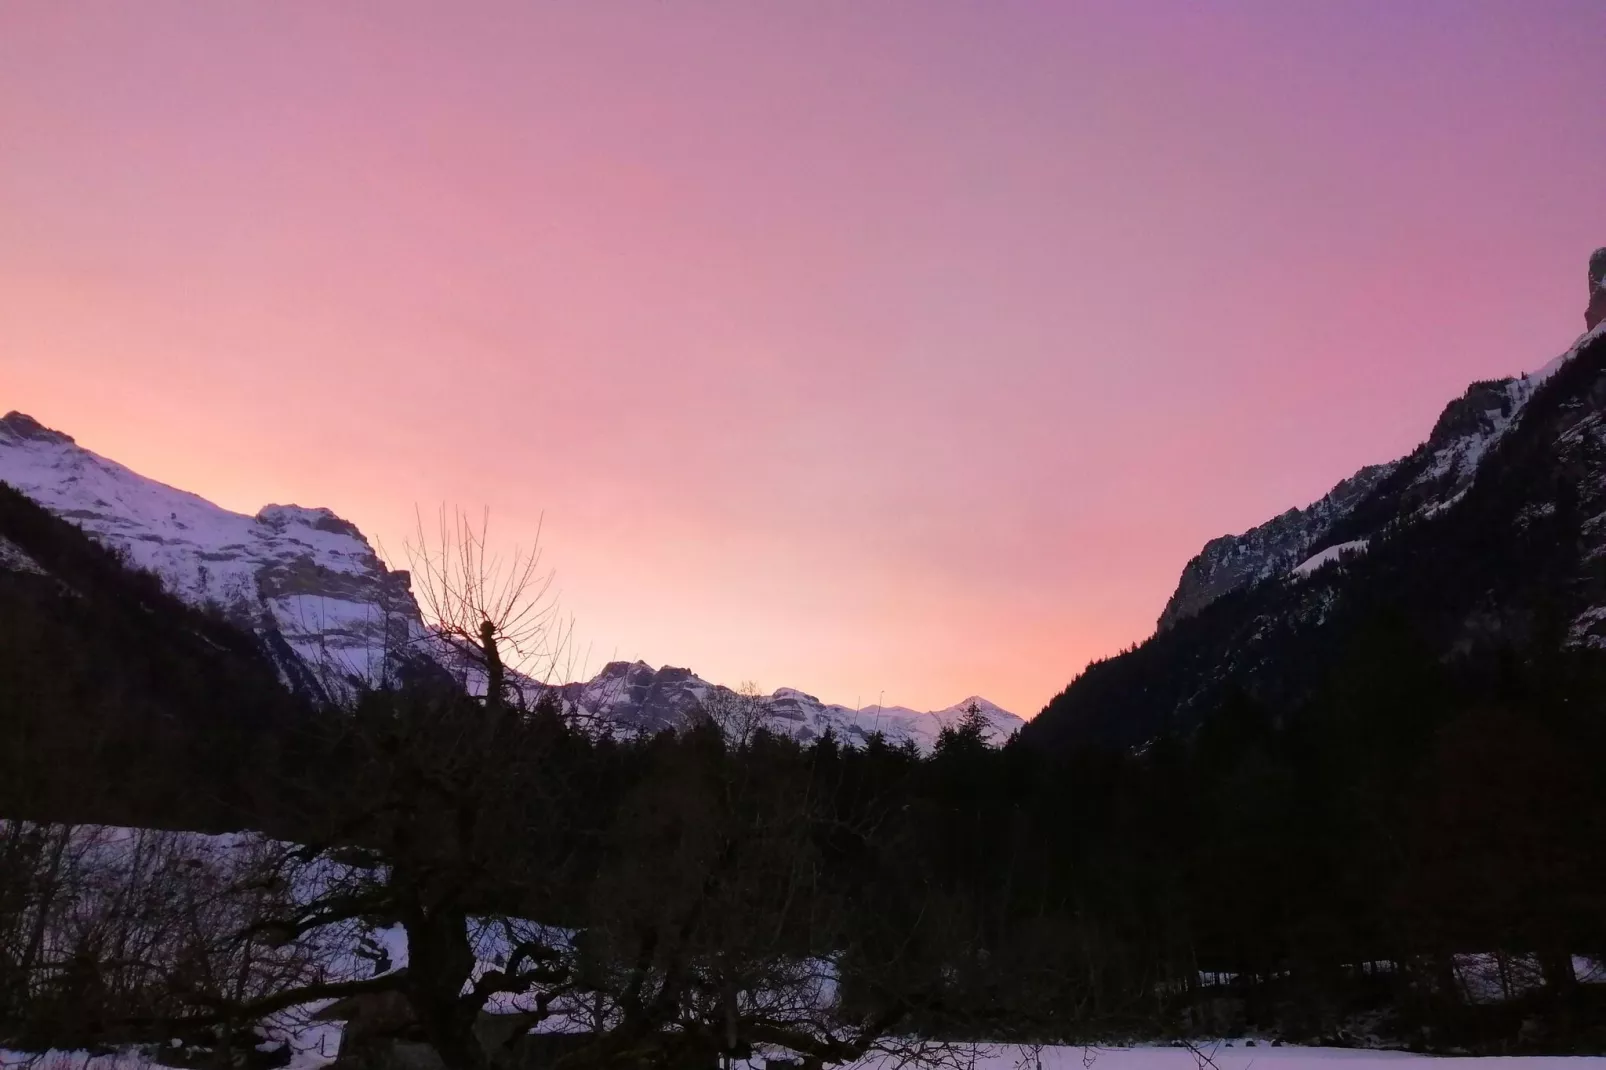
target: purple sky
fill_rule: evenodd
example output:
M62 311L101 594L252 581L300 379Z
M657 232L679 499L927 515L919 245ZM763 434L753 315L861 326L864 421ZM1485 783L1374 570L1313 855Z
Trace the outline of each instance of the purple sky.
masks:
M1594 0L1199 3L904 2L72 3L13 0L0 9L0 409L19 408L147 474L249 512L270 501L329 505L398 553L416 506L489 504L500 539L525 542L545 509L548 556L594 667L614 656L685 665L713 680L802 687L832 701L942 706L975 692L1029 715L1087 662L1147 635L1182 566L1204 541L1312 500L1359 466L1406 452L1468 381L1540 367L1582 330L1587 252L1606 240L1606 6Z

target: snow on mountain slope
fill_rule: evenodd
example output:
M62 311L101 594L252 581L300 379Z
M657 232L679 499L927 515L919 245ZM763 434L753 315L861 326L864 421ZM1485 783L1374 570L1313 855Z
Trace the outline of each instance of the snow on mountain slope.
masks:
M1287 512L1244 533L1212 539L1184 569L1176 589L1158 620L1162 631L1228 593L1277 577L1299 574L1325 551L1343 544L1362 543L1390 523L1410 523L1436 514L1459 500L1476 475L1487 452L1513 429L1535 392L1601 330L1598 326L1537 372L1506 379L1475 383L1444 409L1425 442L1400 460L1363 468L1312 505Z
M389 571L359 531L329 510L270 504L253 517L231 512L200 497L147 478L77 445L69 435L46 428L26 415L13 412L0 419L0 478L123 554L131 565L156 573L176 595L194 604L215 606L240 625L263 634L290 675L297 660L324 684L377 679L384 670L385 653L423 635L405 573Z
M400 659L425 653L462 679L463 667L430 639L411 591L408 573L388 569L359 530L327 509L270 504L253 516L232 512L195 495L144 477L18 412L0 418L0 478L123 554L131 565L156 573L170 590L191 604L215 606L237 624L262 636L287 680L339 696L356 684L378 682L397 668ZM640 730L679 727L737 694L677 668L614 661L591 680L555 688L565 700L610 723ZM776 727L807 741L832 728L847 742L861 741L879 730L895 743L908 738L926 749L972 700L939 711L921 712L899 707L853 709L824 703L801 691L783 688L762 700ZM1022 720L979 698L999 740L1012 734ZM0 543L0 567L23 570L32 562ZM520 679L527 694L541 685Z
M894 743L907 739L913 741L923 750L932 749L942 729L956 725L973 703L989 722L989 741L998 744L1008 739L1025 723L1020 717L979 696L973 696L941 710L918 711L902 706L866 706L856 710L846 706L823 703L813 696L784 688L769 697L769 706L778 721L786 722L796 718L801 726L789 733L804 739L819 736L827 726L846 742L854 743L878 732Z
M1348 554L1364 552L1369 543L1365 538L1331 546L1317 553L1291 570L1291 575L1303 577L1310 575L1326 565L1339 560Z
M22 549L5 537L0 536L0 570L38 574L42 575L46 573L33 558Z
M1024 722L1020 717L979 696L971 696L948 707L938 710L920 712L901 706L888 707L868 706L855 711L834 707L853 719L846 732L881 731L890 738L912 738L925 749L934 744L941 730L958 724L973 704L988 722L991 742L1000 743L1008 739Z

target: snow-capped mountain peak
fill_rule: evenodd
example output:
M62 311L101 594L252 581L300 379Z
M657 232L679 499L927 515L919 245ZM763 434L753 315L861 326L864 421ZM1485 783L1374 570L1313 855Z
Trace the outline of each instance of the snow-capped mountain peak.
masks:
M688 668L669 666L657 668L640 661L610 663L588 681L556 686L559 697L590 713L645 731L680 727L704 717L753 719L776 731L804 741L815 739L830 731L847 744L859 744L878 732L894 745L908 739L924 750L932 748L942 728L955 724L973 702L990 721L992 741L1001 742L1023 725L1022 719L987 700L975 696L942 710L918 711L900 706L866 706L858 708L829 703L796 688L782 687L770 693L749 696L700 678Z
M357 528L327 509L270 504L254 516L229 511L197 495L152 480L78 445L71 436L46 428L28 415L13 412L0 419L0 478L121 553L131 565L156 573L173 593L194 604L214 607L238 624L263 635L289 677L305 675L324 689L352 679L371 680L385 672L386 650L399 650L423 632L405 573L390 572Z
M358 528L327 508L272 504L251 515L229 511L197 495L150 479L77 444L73 438L18 411L0 418L0 479L121 553L131 565L156 573L174 594L193 604L213 607L264 640L288 682L336 697L354 685L378 682L419 653L435 656L455 677L466 675L443 648L431 642L404 571L390 571ZM610 723L642 730L681 726L733 699L738 693L695 676L689 669L621 661L609 663L591 680L555 687L564 700ZM894 743L909 739L924 748L973 701L986 713L999 740L1013 734L1021 719L978 697L939 711L920 712L900 707L851 708L828 704L798 689L782 688L759 699L774 728L807 741L831 729L846 742L862 741L878 730ZM0 544L0 567L26 568L23 557ZM543 685L521 679L526 691Z

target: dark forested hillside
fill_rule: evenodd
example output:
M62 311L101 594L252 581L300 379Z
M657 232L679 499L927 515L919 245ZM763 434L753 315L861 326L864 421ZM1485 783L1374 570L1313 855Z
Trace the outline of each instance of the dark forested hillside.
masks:
M5 484L0 484L0 797L6 813L200 828L256 822L264 802L262 794L293 760L286 752L308 712L281 684L256 639L168 595L154 577L129 569L112 553Z
M1141 936L1121 939L1130 948L1165 933L1160 961L1231 973L1250 1018L1285 1020L1343 1007L1470 1043L1511 1044L1522 1014L1575 1038L1606 1021L1602 1006L1579 984L1574 957L1606 946L1606 788L1594 766L1606 743L1606 526L1606 336L1597 330L1543 380L1476 385L1449 409L1427 445L1374 480L1366 496L1325 513L1300 554L1286 550L1292 520L1279 518L1275 540L1255 533L1210 547L1235 573L1201 555L1183 585L1247 576L1246 556L1266 550L1281 570L1210 596L1131 651L1090 666L1016 738L1013 760L1062 777L1027 807L1061 817L1075 845L1051 850L1067 863L1075 897L1106 882L1120 891L1089 915L1110 924L1129 912ZM1449 964L1472 953L1525 962L1553 1002L1449 1011L1438 999L1460 983ZM1364 963L1386 963L1387 976L1365 976Z

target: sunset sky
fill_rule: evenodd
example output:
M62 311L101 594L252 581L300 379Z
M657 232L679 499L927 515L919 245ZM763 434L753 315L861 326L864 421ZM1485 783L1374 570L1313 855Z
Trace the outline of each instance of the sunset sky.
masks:
M830 701L939 707L976 692L1029 716L1087 663L1147 636L1183 565L1206 541L1315 499L1358 467L1407 452L1469 381L1540 367L1582 331L1587 253L1606 242L1606 5L1597 0L1249 2L539 0L500 4L8 0L0 6L0 410L19 409L143 473L250 513L269 501L331 506L398 556L417 507L489 505L496 542L528 542L544 510L547 553L590 671L615 657L681 665L717 682L799 687Z

